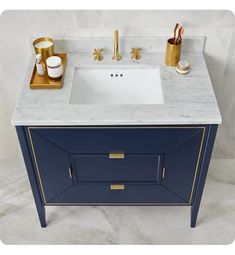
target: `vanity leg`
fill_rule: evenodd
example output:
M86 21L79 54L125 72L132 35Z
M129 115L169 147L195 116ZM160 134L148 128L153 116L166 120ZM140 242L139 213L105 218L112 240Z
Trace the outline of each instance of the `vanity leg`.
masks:
M200 205L201 199L208 170L210 160L212 152L216 134L218 125L211 125L209 126L208 127L208 132L206 137L204 151L202 155L201 163L201 167L197 185L195 190L194 197L191 207L191 227L195 227L196 225L197 218Z
M37 180L35 173L33 164L29 148L25 131L25 128L22 126L16 126L16 129L21 148L26 168L31 187L37 210L39 219L40 221L41 227L46 227L46 220L45 207L39 190Z
M47 226L46 219L45 206L40 207L36 205L38 214L40 222L41 227L43 228Z

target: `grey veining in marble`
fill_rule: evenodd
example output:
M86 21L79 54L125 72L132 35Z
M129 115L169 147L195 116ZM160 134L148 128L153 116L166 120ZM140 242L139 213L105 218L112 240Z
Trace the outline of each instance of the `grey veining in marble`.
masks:
M69 51L70 46L73 45L73 53L69 53L63 88L58 90L31 90L28 86L34 63L33 55L26 76L26 77L12 120L12 125L149 125L194 124L221 124L221 117L203 55L203 38L189 38L186 49L182 52L182 57L188 60L192 66L192 70L188 75L184 76L177 74L174 67L164 65L165 55L162 45L163 39L159 39L159 53L150 47L156 38L141 38L139 41L136 37L126 41L123 45L129 45L125 49L129 48L129 46L139 42L138 47L144 48L141 59L137 62L132 62L129 54L124 51L122 61L114 63L111 59L112 55L106 43L112 44L112 40L106 40L98 39L103 43L96 46L97 39L81 38L83 39L76 38L75 42L70 42L64 43L64 40L56 42L61 51ZM157 105L73 105L69 104L71 93L74 70L78 65L108 65L116 66L121 65L159 65L161 74L162 85L165 103ZM98 63L93 60L92 55L92 48L101 46L107 49L104 61ZM90 54L84 53L84 47L78 48L85 44L86 39L91 51ZM76 49L75 45L79 45L79 39L82 43ZM91 44L94 40L96 45Z

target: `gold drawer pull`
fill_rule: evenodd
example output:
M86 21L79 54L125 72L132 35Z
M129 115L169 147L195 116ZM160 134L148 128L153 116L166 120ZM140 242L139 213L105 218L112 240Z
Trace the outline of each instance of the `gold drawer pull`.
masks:
M124 159L125 158L125 154L123 153L109 153L109 158L112 159Z
M110 187L111 190L124 190L125 189L125 185L123 184L111 184Z

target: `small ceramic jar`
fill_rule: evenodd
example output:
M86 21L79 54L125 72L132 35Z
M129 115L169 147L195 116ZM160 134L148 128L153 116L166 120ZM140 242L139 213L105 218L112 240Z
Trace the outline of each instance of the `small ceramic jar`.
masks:
M180 60L177 65L176 67L176 71L180 74L188 74L190 70L190 65L188 61L186 60Z
M62 67L62 62L60 57L56 56L52 56L48 58L47 57L46 63L47 67L47 71L48 75L51 79L57 79L61 78L63 72Z

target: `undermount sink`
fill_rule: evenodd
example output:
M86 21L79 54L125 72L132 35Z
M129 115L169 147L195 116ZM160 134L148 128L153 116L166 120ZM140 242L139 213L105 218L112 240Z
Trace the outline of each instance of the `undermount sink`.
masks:
M129 66L89 66L82 66L75 69L70 100L70 104L88 105L105 105L128 104L164 104L161 82L160 75L160 70L158 66L141 66L137 67Z

